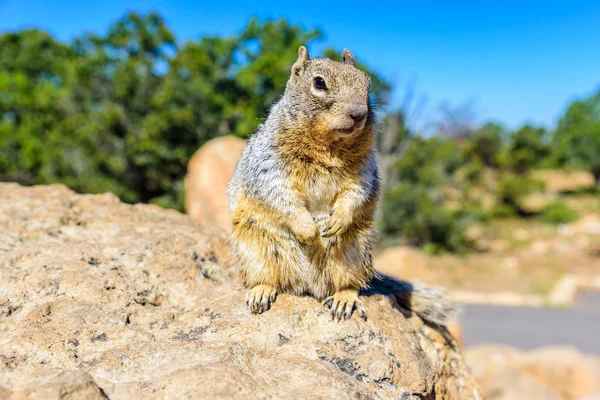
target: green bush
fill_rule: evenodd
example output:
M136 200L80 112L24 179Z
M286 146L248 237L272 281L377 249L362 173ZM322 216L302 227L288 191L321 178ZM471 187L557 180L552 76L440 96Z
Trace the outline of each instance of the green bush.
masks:
M551 223L558 224L563 224L571 222L575 220L579 217L577 213L561 200L557 200L546 205L542 210L540 215L540 219Z
M392 171L399 178L399 182L386 190L382 200L380 223L384 235L399 237L412 245L419 246L431 253L437 253L445 251L460 252L467 250L472 246L465 237L465 232L470 223L487 217L479 205L469 200L467 195L471 187L479 183L483 166L481 160L470 158L467 151L459 142L434 137L427 139L419 137L409 138L410 141L402 158L393 166Z
M470 246L464 234L468 224L474 220L474 216L462 210L458 211L452 211L445 207L442 197L437 196L422 186L406 184L401 184L386 192L383 197L381 212L381 228L384 234L400 236L409 243L416 246L425 246L438 252L442 251L459 252L466 251Z
M412 139L403 156L394 167L394 171L402 181L416 183L431 187L450 184L464 188L479 180L482 169L481 163L471 161L467 156L465 150L452 140L445 140L435 137L427 139L418 137Z
M543 183L531 178L527 175L519 175L508 172L504 172L500 177L496 191L497 200L497 204L494 210L494 215L499 217L504 216L509 216L517 214L524 214L520 204L523 197L536 191L543 189Z

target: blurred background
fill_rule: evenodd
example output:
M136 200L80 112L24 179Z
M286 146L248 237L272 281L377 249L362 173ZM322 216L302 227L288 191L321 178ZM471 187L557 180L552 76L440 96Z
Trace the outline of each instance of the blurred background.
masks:
M559 2L435 2L353 3L333 1L317 3L240 2L144 1L105 0L100 4L71 1L0 0L0 181L14 181L26 185L62 183L80 193L113 192L125 202L145 202L189 212L202 223L224 224L207 218L228 208L221 198L244 141L265 118L270 106L281 94L300 45L306 45L312 55L339 59L344 46L353 50L360 67L372 75L372 96L379 120L378 143L384 191L377 224L380 232L375 263L378 269L393 276L444 285L464 307L461 322L474 371L492 391L491 371L501 367L519 369L516 355L576 366L566 372L554 370L546 381L561 398L578 398L600 387L591 377L572 385L576 373L600 377L598 336L600 325L600 211L600 5L597 1ZM209 208L209 217L189 211ZM215 138L215 146L202 147Z

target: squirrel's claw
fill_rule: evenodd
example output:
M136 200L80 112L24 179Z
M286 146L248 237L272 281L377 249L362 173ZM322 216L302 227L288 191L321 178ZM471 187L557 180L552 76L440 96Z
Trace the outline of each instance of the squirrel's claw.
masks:
M333 296L328 297L323 303L325 306L329 307L332 320L336 320L338 321L350 319L354 309L356 309L358 316L365 320L366 320L366 311L362 302L358 299L358 295L357 291L347 290L335 293Z
M341 221L336 219L331 218L328 223L323 232L322 235L323 238L328 238L336 235L342 231L343 225Z
M323 231L321 236L324 238L329 238L344 233L351 224L351 220L350 216L338 210L330 210L330 217Z
M328 238L336 235L341 229L341 224L337 223L336 224L330 227L326 227L321 236L323 238Z
M276 289L268 285L257 285L248 291L246 298L246 302L251 312L257 314L261 314L269 309L274 302L276 298L277 293Z

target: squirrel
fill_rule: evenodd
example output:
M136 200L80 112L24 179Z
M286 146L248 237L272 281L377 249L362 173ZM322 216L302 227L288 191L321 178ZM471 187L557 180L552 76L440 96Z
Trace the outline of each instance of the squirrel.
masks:
M253 313L262 313L270 308L279 293L309 294L325 303L335 320L348 320L355 310L360 317L366 320L366 310L358 295L360 290L366 288L376 275L372 263L372 251L374 235L374 218L380 192L379 174L376 161L374 115L369 99L370 77L356 67L354 54L345 48L340 63L327 58L311 58L306 48L301 46L282 97L272 107L266 120L250 138L236 167L229 185L229 200L231 216L231 248L239 264L240 278L249 289L245 301Z

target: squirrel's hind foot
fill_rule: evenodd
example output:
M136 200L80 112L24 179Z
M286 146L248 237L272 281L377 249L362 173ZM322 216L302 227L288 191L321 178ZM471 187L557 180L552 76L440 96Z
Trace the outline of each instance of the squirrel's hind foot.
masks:
M354 309L356 309L358 316L359 316L366 321L367 315L362 301L358 297L358 292L353 290L345 290L334 293L336 294L327 298L323 304L331 309L331 314L332 320L337 320L338 322L342 320L349 320Z
M276 299L277 293L276 289L274 287L267 285L257 285L248 291L246 298L246 302L251 312L257 314L261 314L269 309Z

